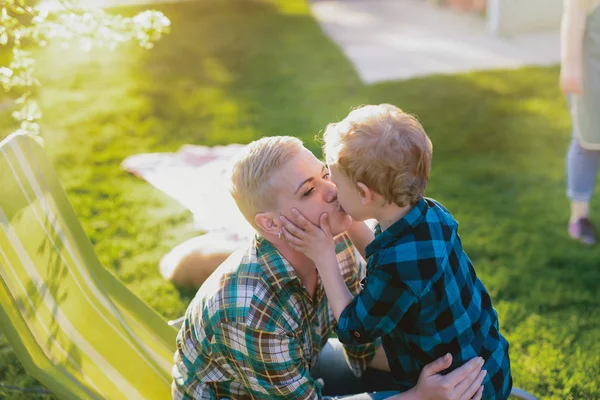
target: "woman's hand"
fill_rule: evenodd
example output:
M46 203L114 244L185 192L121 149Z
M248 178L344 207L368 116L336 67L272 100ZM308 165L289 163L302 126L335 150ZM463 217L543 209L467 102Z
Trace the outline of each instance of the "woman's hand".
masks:
M561 91L566 95L571 94L583 94L583 74L580 68L566 67L562 67L560 73L560 79L559 83Z
M392 397L387 400L413 399L426 400L424 399L449 400L481 400L483 389L482 383L487 371L481 369L484 363L480 357L473 358L463 366L446 375L440 373L451 366L452 360L452 356L448 354L440 358L425 366L421 372L417 385L408 392Z
M283 224L282 232L291 247L295 250L303 253L315 263L326 255L330 253L335 257L335 245L332 233L330 227L327 213L320 215L320 226L315 225L303 216L295 207L292 211L292 222L284 216L280 217Z

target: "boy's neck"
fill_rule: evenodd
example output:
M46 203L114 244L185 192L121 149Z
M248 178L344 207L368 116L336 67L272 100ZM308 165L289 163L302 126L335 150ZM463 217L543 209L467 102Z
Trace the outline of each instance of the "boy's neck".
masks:
M414 206L409 205L402 207L392 203L383 205L377 210L374 217L378 222L380 226L382 232L387 229L396 222L403 218Z

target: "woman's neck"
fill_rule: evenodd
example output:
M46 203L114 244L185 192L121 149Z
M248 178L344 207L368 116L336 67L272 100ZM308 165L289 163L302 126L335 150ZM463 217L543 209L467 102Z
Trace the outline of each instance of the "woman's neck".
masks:
M281 242L272 244L278 251L290 264L298 277L312 297L315 294L318 273L314 262L303 254L293 249L285 242Z

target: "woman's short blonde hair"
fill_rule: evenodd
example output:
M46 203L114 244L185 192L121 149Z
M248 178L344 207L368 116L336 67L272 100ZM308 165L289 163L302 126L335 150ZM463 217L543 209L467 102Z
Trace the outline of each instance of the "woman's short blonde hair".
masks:
M271 210L277 206L276 197L273 191L272 179L273 174L295 155L303 149L303 142L297 138L288 136L278 136L274 137L265 137L250 143L241 152L232 168L230 192L238 207L246 219L255 229L259 230L255 222L255 215L260 212Z
M413 116L390 104L364 106L354 110L342 121L328 125L324 134L324 151L327 162L334 165L355 184L361 182L374 191L384 197L386 201L402 207L416 203L424 194L429 179L432 154L432 144L419 121Z

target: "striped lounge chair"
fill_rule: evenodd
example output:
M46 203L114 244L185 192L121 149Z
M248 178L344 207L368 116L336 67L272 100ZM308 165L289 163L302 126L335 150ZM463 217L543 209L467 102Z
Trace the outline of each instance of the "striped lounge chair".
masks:
M20 134L14 134L0 143L0 329L27 371L61 399L170 399L171 371L177 331L158 314L135 295L101 265L68 200L43 149L32 136Z

